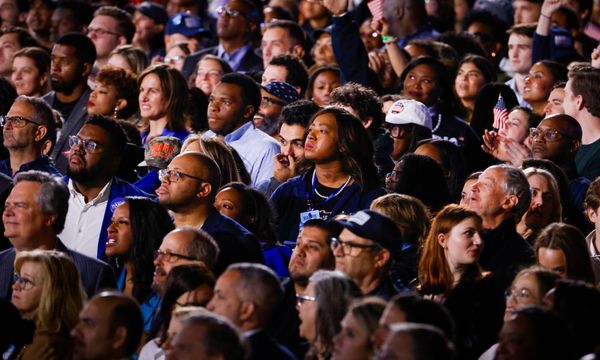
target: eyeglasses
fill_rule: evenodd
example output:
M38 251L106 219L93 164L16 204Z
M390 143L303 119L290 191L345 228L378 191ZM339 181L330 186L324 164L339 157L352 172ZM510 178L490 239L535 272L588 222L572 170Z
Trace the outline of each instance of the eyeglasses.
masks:
M164 57L164 62L167 63L171 63L171 64L185 59L185 56L175 55L177 56L168 56Z
M93 153L102 146L102 145L97 142L93 140L85 139L83 139L76 135L73 135L69 136L69 148L73 148L77 146L82 145L86 152L89 153Z
M225 15L229 17L244 16L246 15L239 10L227 8L223 6L221 6L217 8L216 12L218 16L223 16Z
M517 303L523 303L533 298L533 295L528 289L524 288L518 290L511 287L505 291L505 297L508 302L510 298L514 298L515 299Z
M88 28L86 32L87 35L96 34L100 36L110 35L117 36L122 36L121 34L107 30L106 30L99 28Z
M183 177L187 177L203 182L208 182L203 179L199 177L193 176L176 170L168 169L160 169L158 172L159 180L162 181L167 180L170 182L176 182L180 181Z
M160 257L164 260L163 261L171 263L176 261L179 259L183 259L193 261L199 261L196 258L180 254L169 252L164 252L160 250L156 250L155 252L154 250L154 258L157 259Z
M269 106L273 104L281 106L285 106L287 103L281 100L269 97L262 97L261 102L261 106Z
M385 122L384 126L389 132L391 137L396 139L404 137L404 132L405 134L406 129L404 126L397 124L393 124Z
M9 124L14 128L23 128L29 123L36 125L42 125L32 120L19 116L13 116L3 115L5 116L0 116L0 126L5 127Z
M390 171L392 172L387 173L385 177L387 181L387 179L389 179L394 182L399 182L401 179L401 172L394 170Z
M297 306L300 306L305 303L304 302L308 301L312 302L316 302L316 297L303 295L299 294L296 294Z
M569 137L553 129L544 130L536 128L530 128L529 130L530 136L533 140L534 139L542 137L549 141L556 141L562 136L569 138Z
M334 252L340 245L345 256L349 256L353 256L351 257L357 256L364 250L373 250L371 251L382 249L379 245L375 244L371 245L364 244L360 244L349 241L343 241L337 238L331 238L331 248Z
M20 289L25 290L29 290L35 286L35 284L30 280L23 277L15 271L13 274L13 283L18 285Z

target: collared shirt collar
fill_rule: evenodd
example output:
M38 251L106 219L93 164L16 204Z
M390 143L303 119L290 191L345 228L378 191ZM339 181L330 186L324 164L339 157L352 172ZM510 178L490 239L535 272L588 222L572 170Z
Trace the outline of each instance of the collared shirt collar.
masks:
M96 198L92 199L86 203L84 201L83 195L74 187L73 180L69 178L68 187L70 193L73 197L82 199L86 206L93 206L108 200L110 193L110 188L112 184L113 178L104 186L96 197Z
M217 53L218 57L228 62L234 71L238 70L245 55L250 51L251 51L252 45L249 41L248 43L230 53L228 53L220 43L218 46Z
M252 128L254 127L254 125L252 121L247 121L246 123L237 129L226 135L224 137L225 142L229 143L230 142L235 141L239 139L248 131Z

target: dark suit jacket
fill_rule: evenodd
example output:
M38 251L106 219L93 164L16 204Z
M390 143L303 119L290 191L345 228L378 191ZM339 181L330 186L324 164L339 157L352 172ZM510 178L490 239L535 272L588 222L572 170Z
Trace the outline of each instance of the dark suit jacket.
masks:
M248 360L260 360L264 359L277 360L295 360L296 358L288 349L278 343L264 330L260 330L247 338L250 345L250 352Z
M74 261L79 271L83 286L88 298L92 297L98 290L107 288L116 289L116 280L112 268L107 264L103 262L89 257L69 249L57 238L55 249L69 255ZM10 300L12 292L12 288L14 268L14 262L16 253L14 248L10 248L0 253L0 298Z
M187 56L184 62L182 73L187 80L195 70L197 64L204 56L209 54L218 56L218 46L214 46L194 53ZM263 59L252 50L251 48L242 59L239 69L236 71L243 73L263 70Z
M201 228L212 236L218 245L220 250L217 261L213 270L216 276L222 273L230 264L241 262L254 262L264 264L264 259L259 242L256 236L234 220L221 214L213 206Z
M55 165L59 172L66 175L66 171L68 160L62 153L69 149L68 140L69 136L77 134L84 124L87 118L87 104L91 91L87 86L69 116L69 117L65 119L59 137L51 154L51 158L54 159ZM45 101L53 108L56 97L55 91L50 91L41 98Z

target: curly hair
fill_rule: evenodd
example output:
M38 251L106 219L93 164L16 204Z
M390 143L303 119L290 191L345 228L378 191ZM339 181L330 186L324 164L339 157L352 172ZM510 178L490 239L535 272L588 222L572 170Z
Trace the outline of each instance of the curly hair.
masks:
M126 105L121 109L117 111L117 117L120 119L127 119L134 115L138 109L138 89L136 75L124 69L108 65L106 65L101 69L96 78L96 82L106 86L114 86L117 91L116 99L123 99L126 101Z

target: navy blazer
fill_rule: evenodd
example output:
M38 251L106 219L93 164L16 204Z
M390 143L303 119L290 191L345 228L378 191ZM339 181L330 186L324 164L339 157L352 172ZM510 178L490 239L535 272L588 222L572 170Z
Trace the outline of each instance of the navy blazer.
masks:
M295 360L296 358L292 353L292 352L282 345L278 343L264 330L254 333L247 338L248 342L250 345L250 353L247 360L260 360L264 359L279 360Z
M230 265L234 263L245 262L254 262L264 264L264 259L259 242L255 235L238 223L232 219L223 215L212 206L207 218L201 228L212 236L218 245L220 250L217 261L213 270L216 276L220 274Z
M137 196L146 197L154 199L155 197L139 189L133 185L119 178L114 177L111 187L108 202L105 211L99 235L97 255L97 259L105 259L105 249L107 238L107 230L112 218L112 216L116 207L123 203L125 197L130 196ZM63 177L63 181L68 185L69 177Z
M108 288L112 289L116 288L116 280L112 268L106 263L69 249L56 237L55 250L63 252L72 258L79 271L83 287L89 299L99 290ZM15 248L11 248L4 251L0 252L0 298L10 301L12 293L12 288L14 268L14 264L16 253Z
M76 135L83 126L87 118L87 103L92 90L87 86L70 114L68 118L64 119L64 122L60 131L60 136L59 136L51 154L51 157L54 161L56 167L60 173L65 174L68 164L68 159L62 154L69 149L68 137L72 135ZM41 98L54 108L54 104L56 97L55 91L50 91Z
M197 64L204 56L209 54L211 55L218 56L218 46L207 48L189 55L185 58L184 63L182 68L182 72L187 81L196 69ZM263 70L263 59L253 51L255 49L250 49L241 60L239 68L236 72L244 73L248 72L261 71Z

